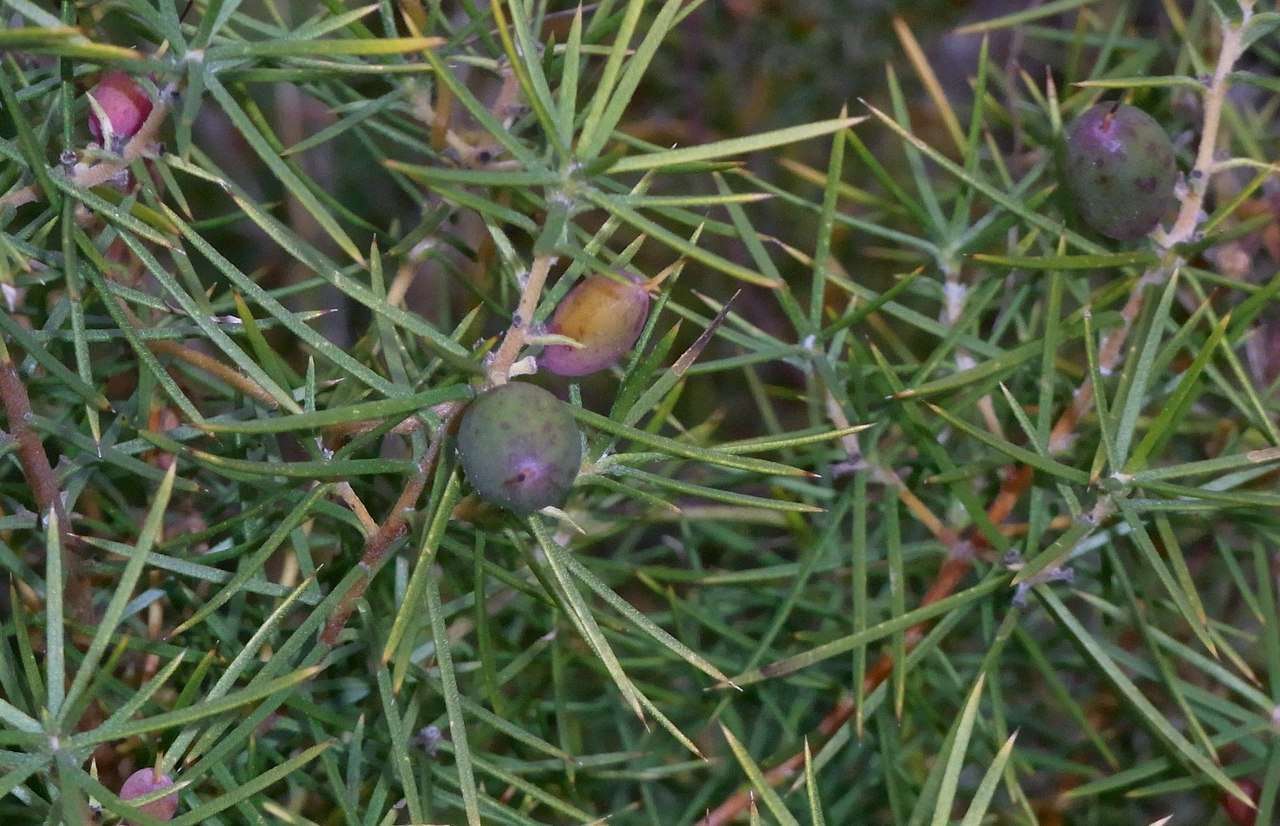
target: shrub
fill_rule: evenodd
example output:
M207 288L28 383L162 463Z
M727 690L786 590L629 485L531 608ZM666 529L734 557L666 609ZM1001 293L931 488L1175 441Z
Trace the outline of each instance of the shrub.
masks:
M1276 822L1280 767L1280 620L1277 605L1280 319L1276 10L1260 1L982 3L979 16L957 30L942 3L720 4L691 0L314 3L148 0L48 4L9 0L0 73L0 401L5 419L0 560L13 585L0 599L0 823L149 823L178 797L172 823L623 823L1027 823ZM1176 153L1175 211L1144 236L1119 242L1095 234L1070 169L1064 123L1119 104L1148 114ZM503 502L458 458L458 426L503 384L562 399L583 450L568 497ZM607 273L637 273L650 292L639 333L613 315L629 344L581 379L538 368L544 349L574 346L553 315L577 286ZM853 31L887 68L834 62L834 40ZM176 789L151 801L124 781L155 772ZM538 431L541 402L504 412L504 422Z

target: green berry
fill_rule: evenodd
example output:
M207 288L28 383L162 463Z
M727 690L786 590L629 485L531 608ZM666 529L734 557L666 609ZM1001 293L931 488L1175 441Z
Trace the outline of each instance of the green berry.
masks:
M601 275L593 275L583 280L567 293L556 308L548 325L549 332L571 338L583 345L577 348L565 345L548 345L538 361L544 369L562 376L582 376L605 369L616 363L633 347L645 324L649 307L649 294L642 281L628 275L625 281Z
M1152 231L1172 204L1176 170L1173 147L1167 135L1157 121L1140 109L1124 104L1102 104L1089 109L1072 124L1066 138L1066 160L1067 182L1082 221L1099 233L1115 240L1135 240Z
M466 477L478 494L486 501L521 515L563 503L577 475L581 461L580 434L568 407L548 391L529 383L508 383L486 391L471 402L461 419L457 437L458 451Z

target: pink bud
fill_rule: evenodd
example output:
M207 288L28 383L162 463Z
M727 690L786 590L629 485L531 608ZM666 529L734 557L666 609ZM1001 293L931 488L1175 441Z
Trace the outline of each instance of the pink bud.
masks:
M137 133L153 109L153 103L145 90L128 75L119 71L107 71L89 93L109 120L112 133L119 140L127 140ZM102 141L104 131L100 122L98 112L91 107L88 124L90 131L96 140Z
M153 768L149 767L136 771L127 778L121 787L119 795L122 800L129 801L158 790L173 786L173 781L169 776L156 773ZM158 820L167 821L173 819L179 804L179 798L176 792L159 799L139 806L140 811Z

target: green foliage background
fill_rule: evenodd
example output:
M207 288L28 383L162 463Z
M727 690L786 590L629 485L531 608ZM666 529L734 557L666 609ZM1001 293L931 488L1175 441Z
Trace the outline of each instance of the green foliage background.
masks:
M131 770L154 764L182 783L177 824L706 823L1044 824L1229 823L1224 798L1254 798L1258 823L1276 823L1280 768L1280 618L1277 610L1280 312L1278 11L1267 2L825 3L493 0L276 3L251 0L6 0L0 39L0 402L0 563L11 584L0 598L0 823L148 823L114 794ZM541 322L584 273L622 267L666 277L637 350L617 368L577 383L533 375L573 405L589 457L565 509L518 521L475 500L456 465L447 425L479 385L523 295ZM1140 244L1117 246L1080 228L1056 170L1062 125L1100 99L1140 105L1169 129L1186 179L1178 216ZM87 91L105 66L135 74L161 107L141 139L106 150L89 145Z

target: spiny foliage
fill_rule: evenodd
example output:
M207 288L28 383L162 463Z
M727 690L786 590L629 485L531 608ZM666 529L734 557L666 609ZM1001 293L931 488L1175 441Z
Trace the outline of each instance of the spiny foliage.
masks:
M849 117L839 101L799 90L823 120L675 144L643 127L673 82L670 43L717 35L725 18L704 0L605 0L587 8L541 0L252 3L230 0L6 1L0 73L0 401L5 409L0 564L11 578L0 630L0 822L158 822L135 807L180 796L173 823L725 823L732 819L893 824L1236 822L1274 823L1280 776L1280 629L1276 593L1280 241L1274 197L1279 13L1247 0L1152 4L1061 0L975 23L946 37L974 55L963 84L931 63L918 20L869 18L902 48ZM566 399L584 439L583 463L564 506L518 518L477 498L458 465L453 431L476 392L536 369L540 348L569 344L542 326L577 282L601 271L645 273L656 287L642 332L618 364L581 381L526 375ZM1123 100L1151 114L1174 141L1180 206L1148 237L1116 245L1081 225L1063 179L1063 126L1099 102ZM113 114L84 94L109 71L133 76L153 105L128 141L95 142L89 120ZM124 779L153 768L175 785L137 798Z

